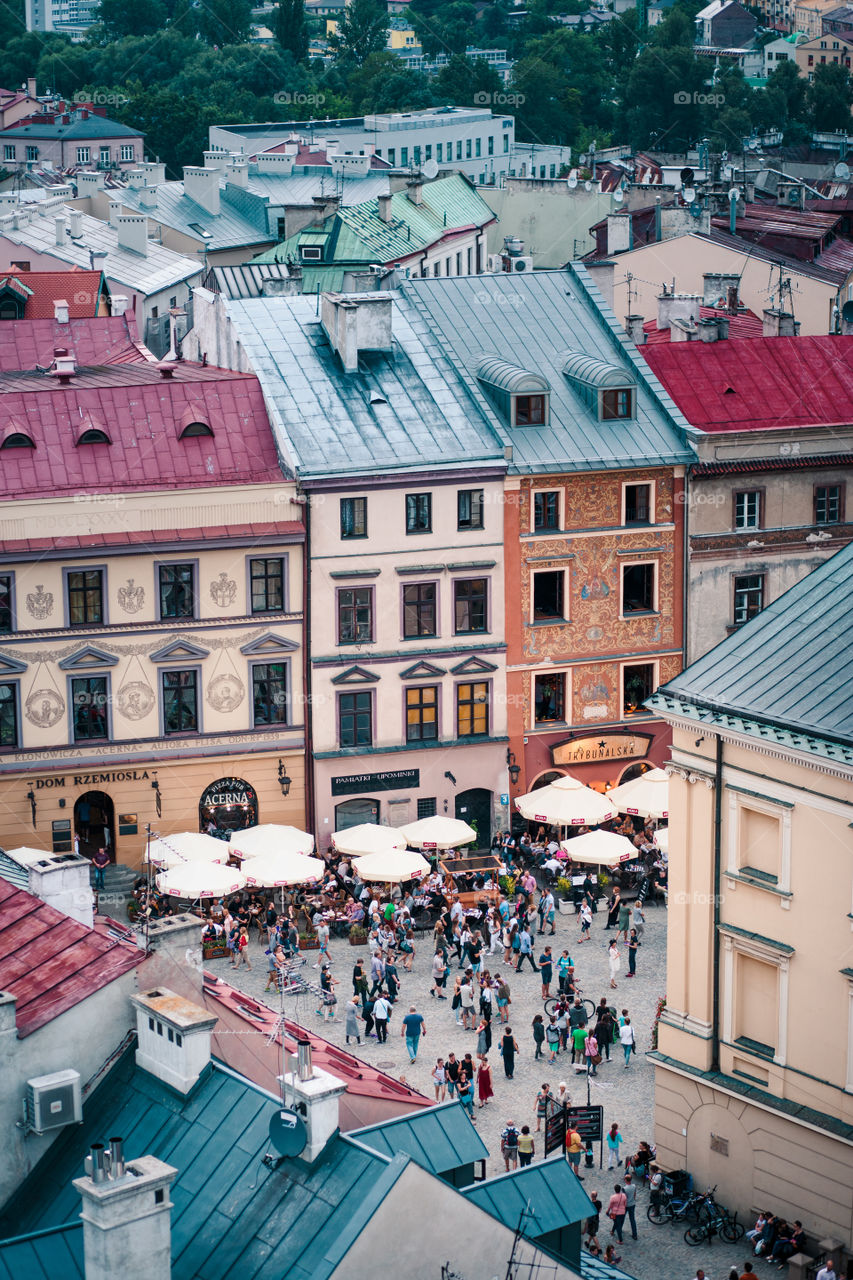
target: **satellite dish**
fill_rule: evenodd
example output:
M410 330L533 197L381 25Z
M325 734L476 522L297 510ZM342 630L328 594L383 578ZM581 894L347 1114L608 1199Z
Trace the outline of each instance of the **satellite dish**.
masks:
M578 186L578 180L577 176L573 173L567 180L567 184L569 188L574 189Z
M844 180L849 179L851 172L850 167L844 162L840 162L835 166L834 173L835 177Z
M682 193L685 203L690 204L696 199L696 192L694 188L690 186L684 188Z
M735 174L735 170L733 165L727 164L723 167L722 174L724 179L731 181Z
M728 199L737 201L741 195L740 187L734 186L729 189L728 195Z
M623 202L624 198L624 193L621 188L619 188L613 192L613 198L614 202L619 203Z
M432 180L436 178L439 172L439 167L437 163L434 159L429 159L423 166L423 175L428 180Z
M584 184L585 190L588 192L592 190L592 182L588 179Z
M695 176L693 169L689 167L685 167L680 172L680 179L683 186L687 187L692 186Z
M271 1116L269 1124L269 1142L281 1156L292 1158L301 1154L307 1144L307 1133L304 1121L296 1112L289 1109L282 1108Z

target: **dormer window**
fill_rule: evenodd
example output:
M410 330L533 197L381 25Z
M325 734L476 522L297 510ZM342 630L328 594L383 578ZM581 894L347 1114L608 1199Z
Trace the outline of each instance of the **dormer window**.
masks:
M477 365L476 376L490 402L509 427L548 426L550 412L550 385L544 376L529 371L496 357L484 357Z
M101 429L91 428L84 431L77 440L77 445L99 444L101 443L112 444L107 434Z
M214 433L209 425L200 421L195 421L189 423L180 433L179 439L204 436L212 437Z
M564 375L595 415L598 421L624 420L636 418L636 380L629 370L579 352L570 352L563 365Z
M13 432L4 439L0 445L0 449L27 448L35 448L34 442L30 436L24 433L18 432Z
M300 248L300 254L303 261L308 262L322 262L323 252L322 246L316 245L302 245Z
M619 418L634 418L633 400L634 392L632 388L618 390L607 390L602 392L601 400L602 410L602 419L607 420Z

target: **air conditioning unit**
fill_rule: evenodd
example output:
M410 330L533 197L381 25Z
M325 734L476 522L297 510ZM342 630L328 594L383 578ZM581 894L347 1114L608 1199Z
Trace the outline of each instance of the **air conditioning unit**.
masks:
M533 268L532 256L506 256L503 260L503 270L511 272L531 272Z
M78 1071L66 1069L27 1081L24 1103L25 1123L27 1130L40 1134L64 1127L70 1124L82 1122L81 1077Z
M490 254L488 257L488 272L495 273L503 271L503 262L502 255L498 254Z

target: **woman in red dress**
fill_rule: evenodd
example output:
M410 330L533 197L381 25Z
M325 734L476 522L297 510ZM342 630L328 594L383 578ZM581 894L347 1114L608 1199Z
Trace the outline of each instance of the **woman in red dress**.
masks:
M484 1057L478 1070L477 1079L479 1106L481 1109L494 1095L494 1091L492 1085L491 1071L487 1060Z

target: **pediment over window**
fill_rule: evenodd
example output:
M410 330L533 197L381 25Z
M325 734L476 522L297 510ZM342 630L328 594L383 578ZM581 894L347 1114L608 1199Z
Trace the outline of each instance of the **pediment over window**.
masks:
M301 647L295 642L286 638L270 632L248 643L240 648L241 653L248 656L260 656L293 651Z
M7 657L0 656L0 676L7 675L20 674L27 670L29 664Z
M485 661L479 658L471 657L451 669L451 673L455 675L474 675L492 672L498 669L496 665Z
M174 640L150 655L150 661L157 662L188 660L198 660L208 656L209 651L189 641L181 640Z
M112 667L118 664L117 657L91 645L86 646L59 662L58 666L64 670L73 670Z
M371 684L379 681L381 677L357 665L351 667L332 679L331 683L335 685L345 684L350 685Z
M420 661L399 673L401 679L420 679L428 677L441 676L445 674L445 669L425 661Z

